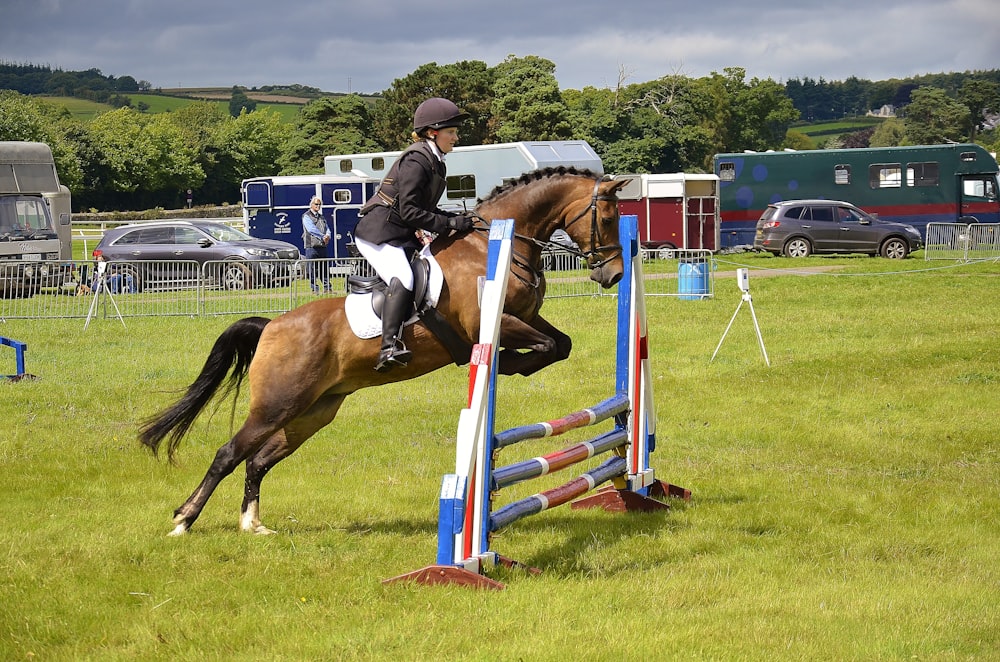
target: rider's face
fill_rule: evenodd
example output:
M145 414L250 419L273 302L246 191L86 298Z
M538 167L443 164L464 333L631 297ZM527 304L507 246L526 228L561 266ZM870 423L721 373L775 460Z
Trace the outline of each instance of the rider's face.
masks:
M458 141L459 137L457 127L447 127L437 131L434 139L438 147L444 155L451 152Z

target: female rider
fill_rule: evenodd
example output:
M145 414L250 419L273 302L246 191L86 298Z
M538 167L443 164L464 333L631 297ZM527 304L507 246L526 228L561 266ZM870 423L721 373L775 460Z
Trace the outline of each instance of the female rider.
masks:
M413 356L402 341L402 326L413 312L413 278L410 262L412 255L421 247L418 231L425 230L438 235L452 230L463 232L472 228L473 221L471 217L439 209L437 204L446 186L446 170L444 159L458 141L458 128L469 115L463 112L451 101L441 98L430 98L421 103L416 110L413 119L413 142L399 157L391 167L375 195L360 211L361 218L355 230L355 241L357 248L388 287L382 311L382 343L375 370L383 372L397 366L406 366Z

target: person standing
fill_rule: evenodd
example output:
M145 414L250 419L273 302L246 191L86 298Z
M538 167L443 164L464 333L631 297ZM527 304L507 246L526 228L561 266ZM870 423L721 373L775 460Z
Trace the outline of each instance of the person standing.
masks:
M313 293L320 293L319 283L322 282L324 294L332 291L325 260L328 256L328 246L331 238L331 234L322 212L322 201L320 197L315 196L311 199L309 208L302 216L303 233L302 237L305 250L305 258L312 261L308 269L310 286Z
M384 372L398 366L405 367L412 358L412 353L402 341L403 325L414 311L413 278L410 261L421 245L419 234L421 230L439 234L451 231L464 232L473 228L474 219L470 216L439 209L437 204L446 187L445 156L452 151L459 139L458 129L469 116L448 99L433 97L422 102L414 112L412 143L395 161L374 196L359 212L360 220L355 231L355 245L388 287L382 312L382 345L374 370Z

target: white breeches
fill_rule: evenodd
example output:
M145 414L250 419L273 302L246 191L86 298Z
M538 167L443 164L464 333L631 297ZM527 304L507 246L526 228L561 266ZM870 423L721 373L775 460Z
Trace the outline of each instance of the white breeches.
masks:
M404 248L385 244L374 244L356 237L355 242L358 251L365 257L382 280L387 284L391 283L392 278L397 278L407 290L412 291L414 286L411 266L407 256L407 252Z

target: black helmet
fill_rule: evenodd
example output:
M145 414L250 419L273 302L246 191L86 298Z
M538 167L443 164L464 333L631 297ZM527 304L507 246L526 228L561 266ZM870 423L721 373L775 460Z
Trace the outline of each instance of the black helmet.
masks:
M460 126L464 120L468 119L470 115L462 111L452 102L444 98L434 97L426 100L419 105L414 114L414 131L419 134L424 130L430 128L437 129Z

